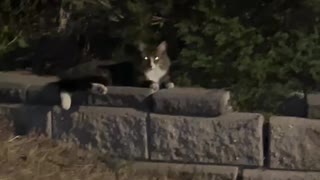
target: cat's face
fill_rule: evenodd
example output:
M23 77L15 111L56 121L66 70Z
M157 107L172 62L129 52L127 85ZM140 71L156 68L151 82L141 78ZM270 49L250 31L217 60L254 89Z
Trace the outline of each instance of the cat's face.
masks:
M154 69L158 67L162 69L163 69L166 64L168 64L168 57L166 51L167 46L165 41L164 41L160 43L156 48L148 47L142 43L139 44L139 48L141 52L142 58L142 64L145 70L146 69Z

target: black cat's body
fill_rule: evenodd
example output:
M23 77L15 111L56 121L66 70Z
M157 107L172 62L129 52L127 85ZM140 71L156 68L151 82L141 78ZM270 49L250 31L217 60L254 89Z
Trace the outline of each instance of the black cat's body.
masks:
M61 105L64 109L68 110L71 106L71 97L72 93L79 91L89 91L93 93L102 95L107 94L108 89L107 86L124 86L147 87L152 89L150 90L156 91L162 88L173 88L174 84L170 80L169 72L170 70L170 60L166 53L166 43L162 42L154 51L145 51L145 49L140 47L141 54L143 59L140 63L128 61L125 61L117 63L110 63L102 64L104 63L97 64L96 69L99 73L103 71L108 73L102 73L106 75L102 75L88 75L80 77L72 78L62 78L58 81L52 84L56 85L59 89L61 101Z
M66 79L61 79L58 81L50 83L50 85L56 86L58 89L60 95L60 99L62 108L67 110L70 109L72 102L72 95L74 92L83 91L90 91L91 93L103 95L107 93L108 90L107 87L109 85L109 81L108 78L101 76L85 76L87 77L82 77Z
M56 82L52 83L54 85L58 87L59 89L59 91L64 91L72 93L72 92L81 91L86 91L92 89L92 83L102 84L102 85L106 86L110 85L109 79L101 76L91 76L89 77L72 78L68 79L62 79Z

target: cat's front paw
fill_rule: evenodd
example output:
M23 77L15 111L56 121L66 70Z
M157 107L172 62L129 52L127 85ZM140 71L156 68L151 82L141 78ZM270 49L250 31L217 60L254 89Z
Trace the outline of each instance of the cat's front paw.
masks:
M170 82L165 85L167 89L174 88L175 86L173 82Z
M100 95L104 95L107 94L108 90L108 89L105 85L97 83L92 83L91 92L94 94Z
M71 107L72 100L71 99L71 94L67 92L62 92L60 93L61 107L65 110L69 110Z
M154 91L158 91L160 89L160 85L157 83L152 83L150 86L151 90Z

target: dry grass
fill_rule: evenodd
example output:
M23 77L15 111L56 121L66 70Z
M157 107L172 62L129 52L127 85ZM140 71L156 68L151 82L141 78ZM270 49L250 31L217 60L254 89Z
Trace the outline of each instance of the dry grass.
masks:
M75 146L58 143L45 137L39 136L20 137L20 138L13 139L12 129L8 124L2 123L6 121L0 121L0 180L42 180L44 179L48 180L52 179L56 180L63 179L77 180L81 179L88 180L114 179L112 172L105 163L101 162L97 156L93 154L77 148Z
M55 141L43 136L31 135L24 137L15 137L13 134L14 130L10 125L6 123L7 121L0 117L0 180L84 180L198 180L198 177L188 174L181 174L174 172L167 174L156 172L134 172L131 163L118 160L112 159L107 156L77 148L76 146Z

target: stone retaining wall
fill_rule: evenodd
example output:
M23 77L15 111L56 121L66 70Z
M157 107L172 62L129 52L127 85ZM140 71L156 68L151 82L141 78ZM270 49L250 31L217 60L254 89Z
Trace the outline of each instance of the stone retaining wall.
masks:
M132 166L135 173L139 173L144 177L143 173L152 171L163 176L165 180L170 174L183 175L190 174L196 179L210 179L233 180L237 179L252 180L285 180L320 179L320 121L316 120L318 112L317 93L308 97L310 119L293 117L274 116L267 120L260 114L245 112L233 112L229 104L230 95L228 91L196 88L179 88L167 90L162 90L153 94L147 89L126 87L110 87L107 96L100 96L89 94L85 92L78 93L73 96L73 106L68 112L59 107L59 96L56 88L45 84L53 80L49 78L37 78L26 76L0 75L0 116L4 116L12 121L20 133L27 133L35 130L45 133L52 138L74 143L89 149L93 148L113 156L135 161L136 165Z

